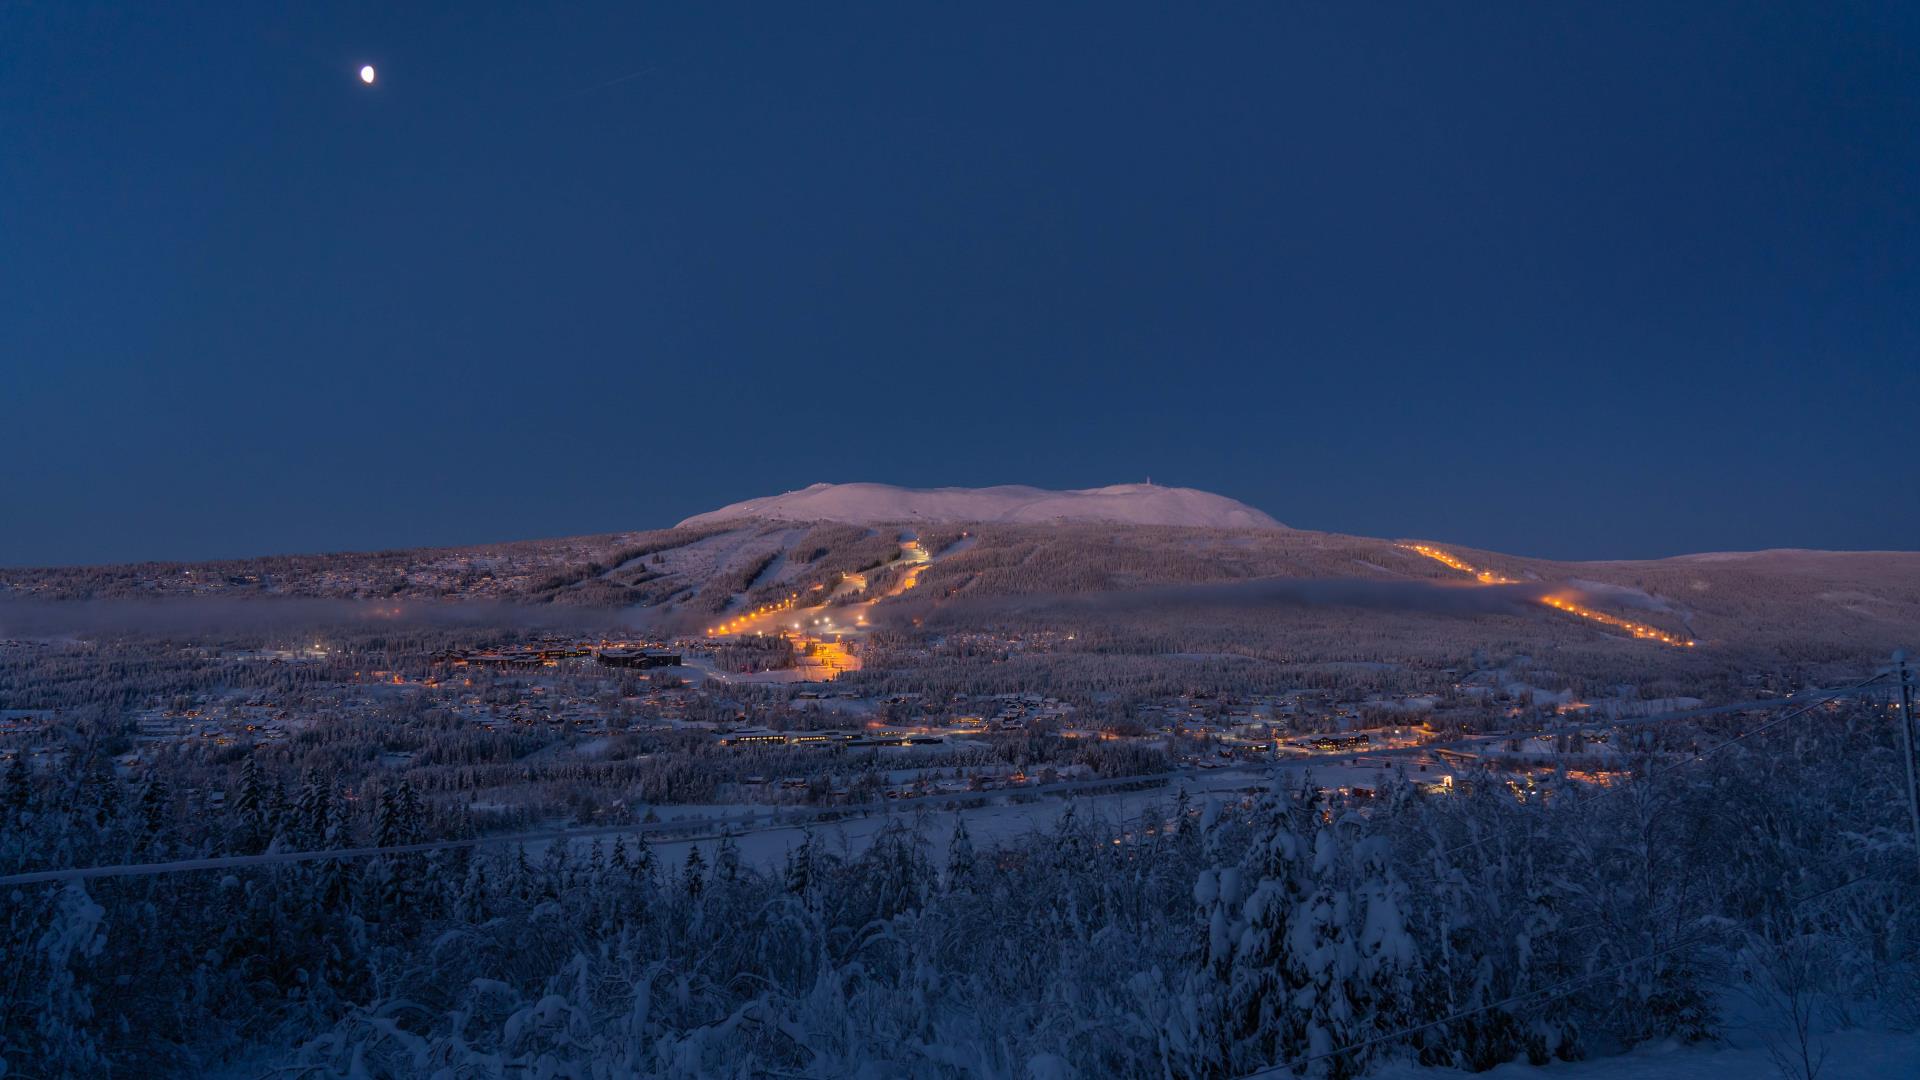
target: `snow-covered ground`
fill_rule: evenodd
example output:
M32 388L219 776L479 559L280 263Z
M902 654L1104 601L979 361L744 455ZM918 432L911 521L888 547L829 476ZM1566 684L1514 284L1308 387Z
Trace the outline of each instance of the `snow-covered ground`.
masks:
M916 799L851 810L849 818L793 824L764 821L770 808L762 805L675 805L655 808L659 818L699 820L710 833L697 839L654 839L650 842L666 866L677 866L690 846L699 846L711 865L718 827L710 822L736 816L744 823L734 834L744 863L768 869L777 868L808 829L832 851L855 857L892 821L912 822L924 812L924 832L936 851L944 853L957 821L964 820L973 846L984 851L1054 829L1066 811L1129 828L1144 822L1154 826L1184 788L1194 807L1242 799L1272 786L1275 767L1265 765L1182 771L1161 785L1139 789L1080 791L1036 796L1014 789L952 799ZM1377 787L1392 770L1383 764L1347 765L1336 759L1282 761L1277 768L1283 783L1293 784L1310 769L1317 785ZM1431 781L1439 775L1408 773L1418 780ZM592 841L574 840L581 851Z
M1555 1062L1540 1068L1521 1063L1511 1063L1483 1073L1471 1074L1452 1069L1426 1068L1404 1063L1390 1065L1372 1075L1379 1080L1436 1080L1469 1076L1493 1080L1773 1080L1783 1075L1770 1059L1760 1031L1747 1027L1729 1031L1727 1045L1687 1046L1670 1043L1649 1044L1624 1054L1575 1062ZM1920 1034L1850 1031L1829 1033L1821 1038L1828 1052L1817 1080L1910 1080L1920 1076Z
M873 483L821 484L791 492L736 503L683 520L678 527L696 527L749 518L789 521L837 521L858 524L923 521L1025 523L1069 521L1220 528L1277 528L1281 524L1263 512L1223 496L1193 489L1144 484L1125 484L1089 489L1054 491L1019 485L972 488L913 489Z

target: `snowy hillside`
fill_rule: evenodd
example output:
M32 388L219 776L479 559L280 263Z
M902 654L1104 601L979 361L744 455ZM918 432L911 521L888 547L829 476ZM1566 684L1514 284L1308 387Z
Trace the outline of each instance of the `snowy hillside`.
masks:
M1279 528L1284 526L1263 512L1226 497L1194 489L1144 484L1123 484L1091 489L1055 491L1017 485L971 488L914 489L874 483L820 484L780 495L744 501L686 519L679 527L696 527L745 518L797 521L832 521L862 524L911 521L1020 524L1083 522L1223 528Z

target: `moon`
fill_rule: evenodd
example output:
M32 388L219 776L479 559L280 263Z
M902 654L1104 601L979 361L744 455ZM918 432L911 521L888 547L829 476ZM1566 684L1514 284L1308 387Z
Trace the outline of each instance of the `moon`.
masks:
M375 68L371 65L363 65L359 71L359 77L364 84L371 85L375 82L376 76Z

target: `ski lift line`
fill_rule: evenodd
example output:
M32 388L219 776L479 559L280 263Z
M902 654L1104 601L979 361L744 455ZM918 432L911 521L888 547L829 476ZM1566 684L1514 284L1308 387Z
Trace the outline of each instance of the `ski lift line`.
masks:
M495 845L696 830L702 835L669 837L665 842L715 840L719 834L709 830L747 827L800 825L833 815L851 816L854 811L892 808L883 802L847 807L824 807L798 811L769 811L736 818L716 817L673 819L655 822L541 830L521 833L420 842L411 844L211 857L157 863L112 865L24 872L0 876L0 887L196 871L225 870L264 865L361 858L385 854L407 854ZM984 792L956 792L913 799L914 809L974 800L1066 794L1130 785L1155 786L1186 778L1183 772L1065 781L1025 788L1010 788Z
M1278 1080L1295 1076L1300 1067L1364 1049L1385 1042L1396 1041L1430 1028L1452 1023L1481 1013L1522 1003L1531 998L1545 996L1547 1000L1561 996L1575 987L1603 976L1617 973L1715 937L1715 931L1706 931L1688 937L1669 946L1602 969L1570 977L1548 986L1512 995L1504 999L1358 1042L1324 1053L1264 1067L1238 1076L1235 1080ZM1866 879L1856 878L1794 901L1792 907L1796 909Z

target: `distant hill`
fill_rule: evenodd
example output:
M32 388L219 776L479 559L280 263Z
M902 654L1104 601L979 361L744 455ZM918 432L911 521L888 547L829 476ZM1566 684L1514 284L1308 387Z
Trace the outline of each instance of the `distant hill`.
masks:
M931 522L948 523L1036 524L1082 522L1209 528L1281 528L1285 527L1263 512L1232 499L1196 489L1143 484L1123 484L1090 489L1055 491L1019 485L967 488L914 489L874 483L820 484L793 492L736 503L682 520L680 528L696 528L745 519L802 522L828 521L855 524Z
M672 529L450 548L95 567L0 569L0 640L13 633L7 602L205 597L298 597L380 601L483 602L611 611L677 628L798 595L832 596L849 577L884 590L907 533L931 556L912 593L882 602L872 613L877 626L920 622L941 632L978 625L1076 626L1088 641L1170 656L1206 652L1274 660L1407 661L1454 666L1462 650L1533 656L1538 662L1620 678L1649 671L1832 663L1850 671L1920 643L1920 553L1775 550L1625 561L1563 562L1478 550L1437 540L1401 541L1292 529L1245 505L1206 492L1141 484L1059 493L1028 487L915 490L873 484L820 485L699 515ZM1677 650L1638 637L1622 620L1699 644ZM1550 594L1605 614L1616 623L1570 615L1540 601Z

